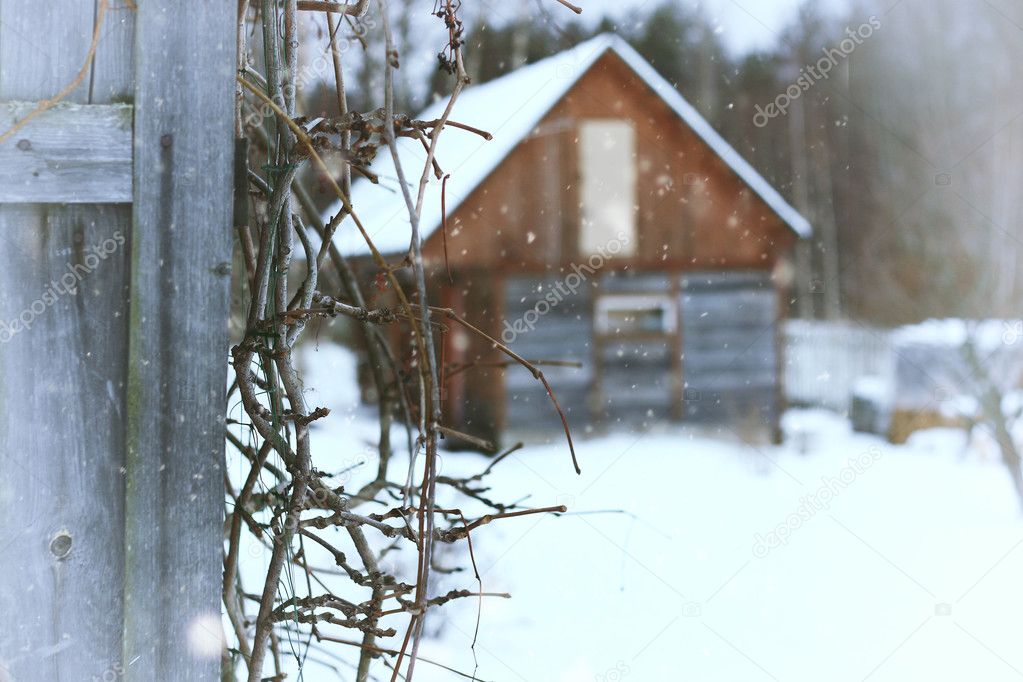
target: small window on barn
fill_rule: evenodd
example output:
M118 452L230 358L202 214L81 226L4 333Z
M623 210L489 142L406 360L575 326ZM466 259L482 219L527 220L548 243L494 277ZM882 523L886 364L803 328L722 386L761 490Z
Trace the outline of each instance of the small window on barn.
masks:
M581 185L581 216L579 250L582 255L627 256L635 253L637 241L636 228L636 192L635 131L630 121L611 119L594 119L581 122L578 142Z
M676 327L676 313L671 297L654 295L612 295L599 297L596 304L596 327L599 334L624 334L673 333Z

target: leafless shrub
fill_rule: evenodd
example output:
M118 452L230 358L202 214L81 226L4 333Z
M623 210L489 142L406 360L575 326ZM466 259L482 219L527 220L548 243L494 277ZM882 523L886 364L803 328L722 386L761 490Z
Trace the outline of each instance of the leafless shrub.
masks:
M239 67L236 124L247 186L237 188L245 207L235 217L245 268L245 336L232 350L233 379L229 399L240 402L245 416L229 424L227 438L248 469L240 486L228 479L223 603L235 640L225 658L224 677L231 680L242 665L250 682L284 677L288 650L300 660L349 662L358 681L369 679L371 662L379 658L392 670L391 679L412 679L429 610L455 599L508 596L484 592L478 572L466 586L438 596L430 591L438 545L466 541L466 557L473 566L471 533L481 526L507 517L565 511L563 506L525 508L489 499L485 481L509 450L474 477L460 478L439 474L438 437L460 435L441 424L440 393L444 368L438 362L435 339L452 323L485 337L545 385L555 410L561 411L542 371L472 324L467 313L429 306L418 221L430 172L442 173L435 151L441 130L456 126L489 138L487 133L448 118L467 79L462 60L462 26L459 0L438 0L431 10L448 31L438 58L456 80L442 118L424 122L394 110L392 75L400 59L391 37L387 0L375 4L261 0L257 7L240 0L238 16ZM295 360L295 348L309 320L341 315L361 325L380 407L376 475L356 492L344 489L345 475L325 473L310 445L310 424L329 417L329 407L308 405ZM412 228L408 253L399 264L388 263L377 249L349 202L352 172L373 179L366 166L379 152L392 154ZM348 53L338 49L344 27L372 12L378 13L386 43L383 109L365 112L349 110L344 77ZM326 22L337 100L337 115L312 119L297 112L296 83L299 71L299 20L311 17ZM361 233L398 304L393 308L371 309L350 264L330 241L342 222ZM327 179L344 208L324 226L299 176L306 166ZM270 558L257 591L243 584L243 536L270 552ZM401 168L395 147L399 136L419 139L428 153L423 169ZM469 519L460 510L437 505L439 487L491 509L486 515ZM406 424L408 457L403 477L393 478L398 462L390 433L396 417ZM379 326L404 324L412 341L409 351L392 348ZM416 568L413 579L401 580L392 557L414 547ZM407 613L408 627L402 634L381 625L382 617ZM324 291L329 269L340 284L340 292ZM403 367L414 367L413 392L401 377ZM341 160L340 178L333 176L324 158ZM302 269L299 287L289 291L289 273ZM417 194L406 181L406 173L418 173ZM358 654L352 661L335 650L347 647ZM567 422L561 413L570 450L576 459ZM299 248L305 256L300 269L295 254Z

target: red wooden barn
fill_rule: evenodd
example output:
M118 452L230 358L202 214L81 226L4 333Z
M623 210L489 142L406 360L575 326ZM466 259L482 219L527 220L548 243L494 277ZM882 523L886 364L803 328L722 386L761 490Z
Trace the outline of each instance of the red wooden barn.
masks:
M452 280L445 274L440 183L432 174L420 220L434 301L457 310L527 359L577 361L581 366L544 368L574 428L669 419L776 426L781 407L779 323L784 307L780 268L797 238L809 236L811 226L651 66L620 38L604 35L490 82L464 90L450 119L489 131L492 141L449 125L437 146L437 160L446 174L447 254ZM490 345L455 326L443 333L443 357L447 367L444 413L448 426L491 439L506 429L532 429L560 423L542 387L522 367L496 367L505 358ZM355 182L353 204L380 251L398 261L409 247L410 226L390 155L382 150L372 167L381 183ZM401 140L401 163L415 185L427 154L419 141ZM355 228L345 224L339 232L341 252L354 257L367 253ZM438 102L417 117L426 120L438 118L446 102ZM367 277L373 275L373 264L362 260Z

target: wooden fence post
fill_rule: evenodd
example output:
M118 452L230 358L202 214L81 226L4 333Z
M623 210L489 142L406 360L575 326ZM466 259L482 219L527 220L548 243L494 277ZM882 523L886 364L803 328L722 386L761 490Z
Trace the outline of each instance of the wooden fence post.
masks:
M135 89L134 188L127 408L126 540L124 650L128 680L211 680L219 678L221 635L220 602L222 557L224 418L228 349L227 327L231 244L235 50L232 37L235 8L231 3L139 1L135 37Z

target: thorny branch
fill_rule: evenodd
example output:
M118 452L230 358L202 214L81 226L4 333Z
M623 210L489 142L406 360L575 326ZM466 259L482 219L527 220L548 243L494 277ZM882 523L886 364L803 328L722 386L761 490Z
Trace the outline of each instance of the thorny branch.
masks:
M450 118L459 95L469 80L462 62L463 34L459 0L438 0L430 12L442 21L448 36L439 53L441 66L456 77L442 116L426 121L395 110L392 80L401 58L391 33L387 0L376 0L384 42L384 107L363 113L349 108L345 78L346 56L339 47L341 25L361 22L372 10L368 0L345 3L310 0L239 0L237 30L239 67L235 129L242 153L236 191L245 208L235 213L245 290L244 335L232 350L233 381L227 398L241 408L228 421L227 438L245 472L236 481L225 477L227 503L222 598L234 643L224 659L224 679L232 679L241 665L249 682L284 679L289 665L300 668L313 646L333 660L345 660L325 648L333 644L356 648L355 680L368 681L373 662L384 657L393 679L411 680L418 660L467 677L471 676L419 655L428 610L461 598L509 597L484 590L473 552L471 533L490 522L532 514L564 513L564 506L529 508L490 499L486 479L520 444L500 454L480 473L462 478L439 474L439 440L455 436L488 450L493 446L442 424L441 391L445 377L475 369L472 365L447 365L437 354L438 337L446 332L445 322L457 324L486 340L543 384L563 423L574 466L579 470L568 422L539 366L559 361L527 361L471 323L467 314L430 305L419 221L430 176L446 178L435 155L441 131L450 126L489 139L490 133ZM330 406L309 405L296 360L299 341L312 320L344 316L360 329L378 404L379 431L375 471L354 493L345 489L351 465L332 473L321 468L346 453L313 453L311 429L330 415ZM369 166L380 151L391 155L411 228L408 252L400 264L390 264L377 249L351 203L352 173L376 183ZM338 111L313 118L299 114L298 73L304 22L325 22ZM371 308L358 273L332 242L341 228L358 230L397 306ZM437 594L432 576L438 569L436 547L466 541L477 584ZM324 225L304 184L309 177L324 179L341 202L342 210ZM405 424L408 456L403 475L394 479L391 429L397 420ZM421 169L403 169L397 151L398 138L417 139L427 154ZM257 594L245 589L250 551L270 552ZM440 490L445 499L463 498L488 510L475 518L437 503ZM416 571L404 576L395 559L405 547L416 549ZM377 641L398 636L390 618L408 618L400 646L380 646ZM398 348L382 330L398 324L410 342ZM358 642L338 636L340 628L361 632ZM333 173L324 156L339 160L342 169ZM419 177L414 192L405 177L410 171ZM268 116L246 116L257 109Z

